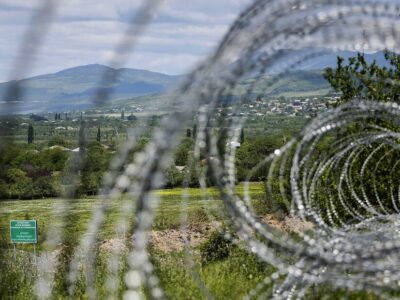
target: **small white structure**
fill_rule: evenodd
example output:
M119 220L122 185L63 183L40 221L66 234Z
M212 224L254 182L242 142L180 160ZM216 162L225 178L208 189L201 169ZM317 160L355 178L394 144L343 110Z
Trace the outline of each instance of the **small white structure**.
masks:
M235 141L230 141L232 142L228 142L226 145L227 147L234 148L240 148L241 144L239 142Z
M74 152L75 152L75 153L80 151L80 147L78 147L70 151Z
M55 149L59 149L65 151L70 151L70 149L59 145L55 145L48 148L52 150Z
M183 172L186 168L186 166L175 166L176 170L180 171L178 172Z

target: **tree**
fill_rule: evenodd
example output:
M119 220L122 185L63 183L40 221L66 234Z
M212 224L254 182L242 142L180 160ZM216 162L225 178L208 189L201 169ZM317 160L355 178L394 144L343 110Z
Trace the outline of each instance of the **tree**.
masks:
M182 166L187 165L188 160L189 156L189 153L193 146L193 140L190 138L184 138L181 143L177 148L174 155L175 164L179 166Z
M32 144L34 140L34 129L32 125L30 124L28 128L28 144Z
M397 83L400 79L400 55L386 51L384 55L386 60L389 64L389 67L385 67L379 66L375 60L371 64L367 63L363 54L358 53L356 57L352 57L348 59L348 64L345 66L345 59L341 57L337 57L337 65L336 69L328 68L325 71L324 76L330 83L334 90L342 94L338 104L346 102L351 100L360 98L368 100L383 101L391 101L400 102L400 87Z
M124 114L124 110L122 110L121 115L121 119L124 120L125 118Z
M98 128L96 140L99 142L101 142L101 136L100 125Z
M191 136L191 129L188 128L186 131L186 137L190 138Z
M150 118L149 126L152 127L154 127L158 125L158 119L157 115L152 115Z
M86 136L85 123L82 119L80 126L79 135L78 145L79 143L79 152L82 156L85 152L86 142Z
M244 130L242 127L240 137L240 143L243 144L245 140Z
M5 173L8 182L9 188L9 197L12 198L19 198L17 199L26 198L31 198L33 195L33 190L32 179L28 177L27 177L25 172L19 169L15 168L10 168L12 169L7 170L6 175Z
M86 160L84 166L82 170L81 183L79 190L80 193L89 194L96 194L101 186L104 172L108 169L110 156L100 143L94 141L88 144L88 149L86 155Z
M63 171L66 165L68 158L68 152L58 148L53 148L55 149L47 149L43 151L38 155L40 159L38 167L52 172L57 171Z
M338 56L336 69L327 68L324 75L336 92L341 92L341 98L335 105L358 99L383 102L390 101L400 103L400 88L398 84L400 77L400 55L386 51L384 55L389 66L379 66L376 61L368 63L362 53L347 60ZM377 207L384 207L389 211L396 211L397 209L390 200L392 196L388 191L388 182L400 175L393 172L400 172L398 168L390 168L398 162L398 157L390 146L371 142L368 146L360 147L360 151L352 162L351 173L353 184L351 188L355 194L361 194ZM341 220L350 220L354 217L349 213L348 207L359 207L359 202L350 195L346 199L346 207L337 199L327 197L327 189L332 189L328 194L335 194L342 178L334 172L327 171L320 176L323 181L324 189L316 190L314 198L318 200L322 208L333 201L336 213L340 215ZM377 115L372 114L362 122L352 123L340 128L336 134L319 141L316 153L328 153L332 144L328 138L339 140L350 136L357 132L375 131L376 124L381 127L398 131L399 129L395 122L389 122ZM381 148L381 155L371 156L371 151L375 151L378 144ZM364 168L366 160L368 160L368 166L379 166L379 168ZM329 220L326 210L321 210L324 219ZM357 171L363 169L362 184L358 179L361 175ZM385 159L378 164L378 160L384 155ZM376 200L378 195L382 202L378 204ZM307 159L312 160L313 156Z
M38 197L39 196L43 198L46 197L52 197L57 196L59 192L57 184L52 176L41 176L35 181L33 186L34 188L34 196Z
M242 144L240 148L237 149L236 155L236 159L237 179L241 181L241 180L245 180L250 170L251 170L261 161L267 156L272 153L276 149L282 146L282 140L280 135L270 135L266 136L259 136L255 138L249 139ZM256 171L251 178L251 180L258 181L264 180L268 173L268 167L266 166L265 168L261 168Z
M192 132L192 136L194 140L195 139L197 134L197 124L194 124Z
M137 119L137 117L131 113L127 118L128 121L136 121Z
M184 179L184 174L178 171L175 167L176 166L171 166L165 170L165 175L164 173L165 179L164 187L166 188L170 188L174 187L181 186Z
M217 145L218 153L222 158L225 153L226 147L226 144L228 140L228 129L224 127L222 129L221 127L218 133Z

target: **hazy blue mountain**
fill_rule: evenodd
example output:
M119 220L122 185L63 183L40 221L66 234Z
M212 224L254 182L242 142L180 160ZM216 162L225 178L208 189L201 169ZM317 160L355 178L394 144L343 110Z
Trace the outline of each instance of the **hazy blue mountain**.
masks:
M116 70L106 66L94 64L67 69L56 73L37 76L19 81L23 93L20 99L11 99L17 101L23 101L18 107L19 111L27 112L54 111L89 108L91 101L95 96L99 83L102 82L103 75L107 74L107 78L115 78L115 82L111 84L107 83L112 81L107 80L105 86L113 92L110 97L110 101L117 99L160 93L164 92L179 81L180 76L174 76L143 70L124 68ZM12 82L0 83L0 97L1 101L5 101L5 92L7 88Z
M159 95L178 83L182 76L174 76L143 70L124 68L118 70L102 65L95 64L66 69L56 73L43 75L25 79L19 81L23 93L19 99L11 99L15 101L21 101L17 107L20 113L51 111L61 111L91 108L92 101L105 74L110 78L115 78L115 82L103 84L102 87L112 91L108 104L125 102L139 96ZM337 56L347 58L355 56L356 52L344 51L332 52L325 55L314 55L298 64L291 65L297 58L310 51L306 49L305 51L285 50L281 61L276 61L278 65L282 64L284 68L277 68L278 73L283 70L291 73L280 76L273 72L269 73L258 78L251 97L261 94L268 96L277 96L281 95L290 97L304 95L326 95L330 90L330 86L323 77L323 69L336 66ZM243 95L258 75L249 73L234 89L233 98ZM382 51L372 54L365 54L366 60L371 63L375 59L379 65L388 66ZM6 113L4 102L9 99L5 99L5 91L12 82L0 83L0 113ZM156 97L145 97L146 101L150 102L154 101L155 105L160 105Z

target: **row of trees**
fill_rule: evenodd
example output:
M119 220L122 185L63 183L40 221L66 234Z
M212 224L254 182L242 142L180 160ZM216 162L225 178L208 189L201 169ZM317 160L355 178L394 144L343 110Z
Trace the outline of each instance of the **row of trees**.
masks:
M174 164L166 171L166 187L174 187L181 186L185 182L191 187L198 187L200 174L205 175L208 184L213 185L213 180L209 171L209 163L213 158L207 156L205 149L200 154L200 161L192 162L193 149L195 140L191 137L186 135L175 152L174 157ZM252 181L262 181L266 179L267 173L266 168L262 168L247 178L251 170L264 158L278 148L283 145L285 141L281 135L276 135L260 136L244 140L244 131L241 132L241 143L240 147L236 149L236 159L235 163L236 169L236 177L238 181L242 181L248 179ZM227 147L227 136L219 134L219 139L218 143L225 148ZM175 166L186 166L183 171L177 169ZM220 152L218 159L223 159L223 152Z
M32 144L34 141L34 127L30 124L28 127L27 136L27 140L28 144ZM97 130L96 140L99 142L101 142L101 132L100 125ZM84 123L85 122L81 122L80 132L80 136L82 134L81 131L83 130L82 127Z
M27 199L58 196L64 193L66 188L73 184L72 178L77 174L80 178L80 182L76 189L75 194L80 195L90 194L91 195L96 194L101 186L103 173L108 169L111 153L105 149L103 145L96 141L92 141L86 145L85 150L80 153L65 151L61 148L52 148L44 149L40 151L23 144L5 145L0 148L0 198L5 199ZM79 173L74 173L74 169L78 158L81 161Z
M33 150L23 145L3 145L0 149L0 198L13 199L49 197L55 196L59 194L61 190L61 183L60 179L65 167L68 156L66 152L59 149L48 149L41 151Z

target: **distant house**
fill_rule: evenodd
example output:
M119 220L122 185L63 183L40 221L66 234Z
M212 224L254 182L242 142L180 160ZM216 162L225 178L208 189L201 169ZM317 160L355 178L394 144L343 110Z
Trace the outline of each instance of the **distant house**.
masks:
M239 142L235 141L231 141L231 142L226 143L226 146L232 148L240 148L241 144Z
M180 171L178 172L183 172L187 167L188 166L175 166L176 170Z
M39 151L34 149L32 150L28 150L27 152L31 153L35 153L35 154L39 153Z
M59 149L65 151L71 151L70 149L59 145L55 145L50 147L47 149L51 149L51 150L55 149Z

